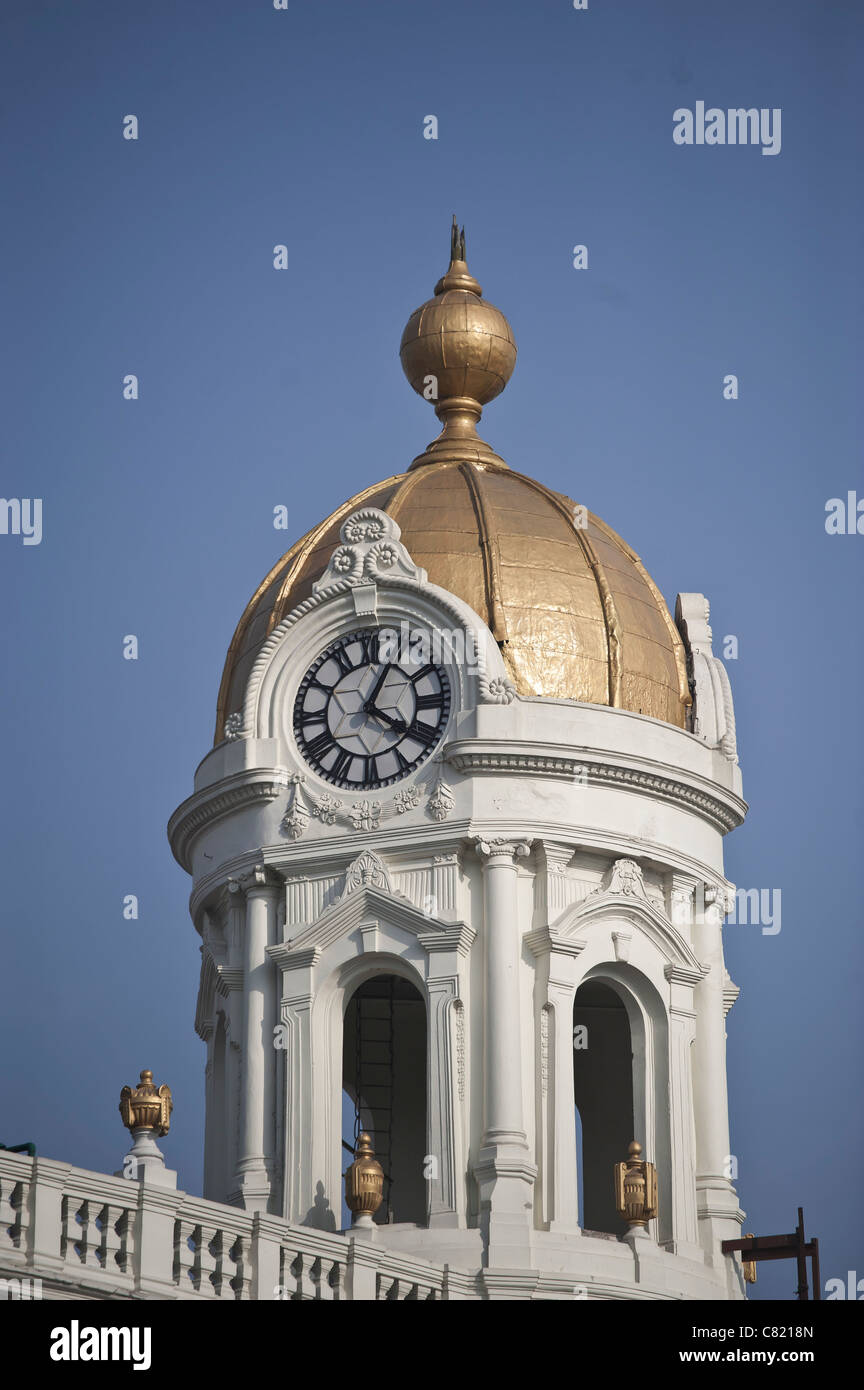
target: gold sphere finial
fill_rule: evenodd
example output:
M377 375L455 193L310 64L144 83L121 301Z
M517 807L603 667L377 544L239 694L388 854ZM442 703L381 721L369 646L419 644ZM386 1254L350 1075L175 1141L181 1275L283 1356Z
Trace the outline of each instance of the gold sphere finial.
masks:
M465 233L454 217L451 229L451 251L448 272L435 285L434 296L411 315L403 333L400 348L401 365L414 391L432 403L443 426L442 433L412 465L444 460L504 463L476 433L483 406L502 392L512 373L516 358L516 344L508 321L500 311L482 298L482 289L465 262Z

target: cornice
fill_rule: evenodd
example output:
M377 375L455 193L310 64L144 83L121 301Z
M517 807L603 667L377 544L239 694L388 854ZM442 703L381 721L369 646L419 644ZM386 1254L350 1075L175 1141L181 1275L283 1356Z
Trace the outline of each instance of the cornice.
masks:
M168 836L175 859L187 872L191 872L190 851L193 839L201 830L223 817L256 804L273 801L284 791L288 783L288 771L279 767L245 770L222 779L214 785L194 794L180 805L169 820Z
M552 931L548 925L523 935L523 940L534 956L539 958L545 954L552 953L576 957L585 949L586 941L578 938L566 937Z
M740 987L734 983L726 972L722 993L724 1013L724 1017L726 1017L740 995Z
M215 986L217 992L224 997L227 998L232 990L242 990L244 975L243 967L237 966L229 966L221 964L215 964L216 981Z
M560 745L546 745L506 740L465 740L452 741L445 751L444 760L463 775L482 774L546 777L572 783L579 774L581 784L618 786L657 799L680 804L702 816L725 834L743 822L749 807L740 797L711 780L670 766L635 757L626 759Z
M699 984L704 977L709 971L710 967L699 964L698 968L682 966L678 964L668 964L664 966L664 977L671 983L694 987Z
M289 970L314 967L323 953L322 948L317 945L295 948L286 943L280 943L266 948L266 953L275 964L284 969Z

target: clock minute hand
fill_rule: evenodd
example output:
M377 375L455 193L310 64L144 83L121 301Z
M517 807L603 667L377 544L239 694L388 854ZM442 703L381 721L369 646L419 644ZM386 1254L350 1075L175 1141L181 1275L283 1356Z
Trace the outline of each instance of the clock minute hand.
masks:
M363 711L367 713L376 712L375 707L375 703L389 672L392 667L392 663L385 663L379 675L374 688L369 697L363 704Z

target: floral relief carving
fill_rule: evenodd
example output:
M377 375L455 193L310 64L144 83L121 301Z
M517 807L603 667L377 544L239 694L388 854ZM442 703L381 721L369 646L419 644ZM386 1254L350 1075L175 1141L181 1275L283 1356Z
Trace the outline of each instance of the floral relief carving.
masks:
M328 793L324 793L315 800L312 807L312 812L324 825L331 825L335 823L337 812L343 805L342 801Z
M233 741L241 737L243 729L243 713L238 711L229 715L225 722L224 729L224 738L229 741Z
M398 814L403 814L419 806L420 794L419 788L415 785L401 789L396 792L394 800L396 810Z
M364 800L349 807L348 811L355 830L362 830L367 831L379 829L382 806L381 801L364 799Z
M303 793L304 775L300 773L296 773L290 778L292 789L289 795L289 803L281 822L281 829L293 839L299 839L306 830L310 815L310 810L306 803Z
M454 809L455 799L452 790L439 773L428 804L428 810L434 819L441 822L447 819Z
M322 577L313 584L313 593L317 594L327 589L337 580L346 580L352 585L370 581L374 583L382 572L425 584L427 577L426 571L414 564L407 550L400 540L400 528L391 516L375 508L367 507L352 513L340 528L340 544L334 550Z

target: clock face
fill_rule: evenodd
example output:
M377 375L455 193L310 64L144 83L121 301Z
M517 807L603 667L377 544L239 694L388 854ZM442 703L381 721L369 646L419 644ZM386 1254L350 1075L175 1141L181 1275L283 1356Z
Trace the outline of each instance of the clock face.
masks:
M422 644L403 643L397 652L392 644L380 643L378 630L368 629L348 634L329 646L312 664L302 680L295 702L293 724L296 741L305 759L323 779L346 790L383 787L406 776L427 759L440 741L450 713L450 686L445 670L422 657Z

